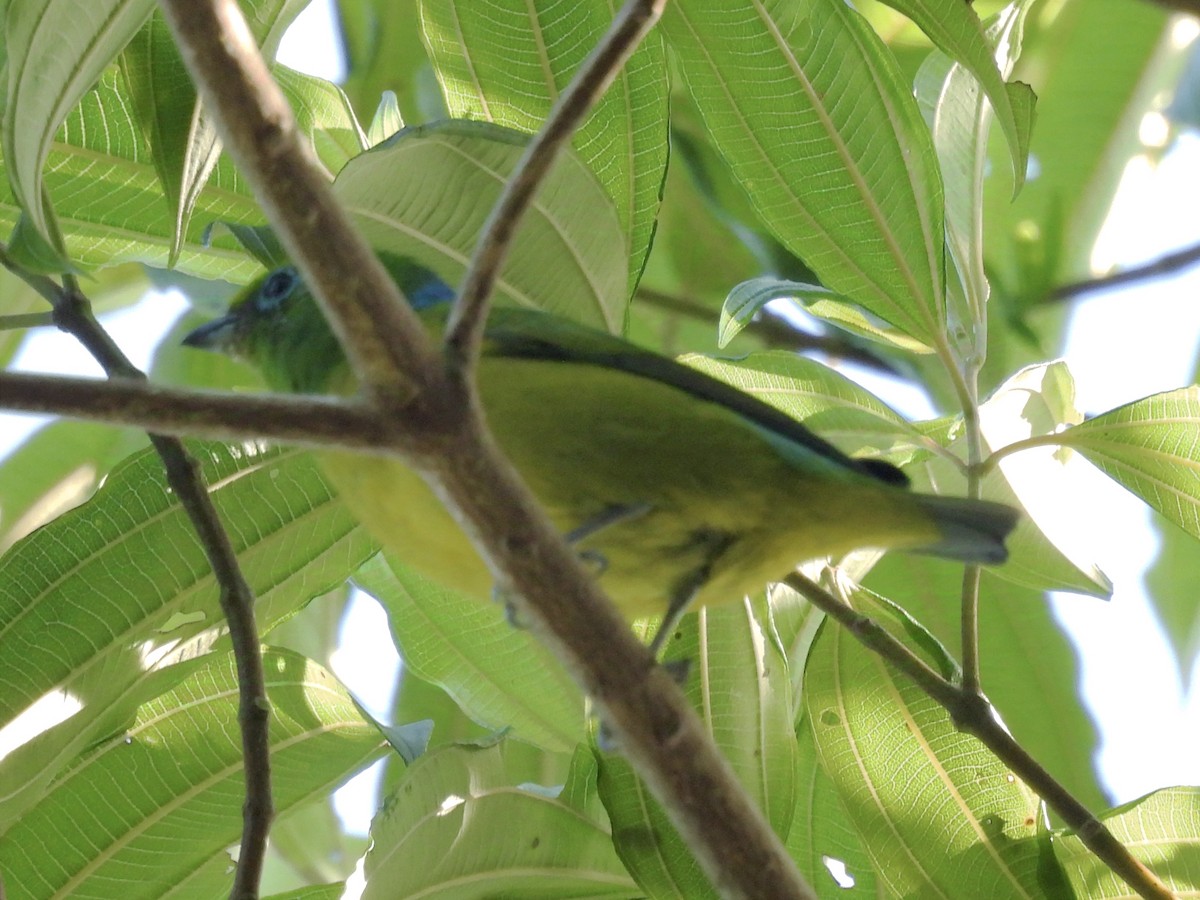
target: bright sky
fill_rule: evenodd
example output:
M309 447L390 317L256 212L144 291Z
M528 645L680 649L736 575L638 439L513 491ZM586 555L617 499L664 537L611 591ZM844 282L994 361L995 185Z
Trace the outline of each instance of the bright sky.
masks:
M1170 648L1149 607L1142 588L1143 573L1154 558L1157 542L1142 503L1098 473L1079 504L1079 527L1087 528L1096 559L1116 585L1111 603L1067 594L1053 599L1054 609L1082 654L1084 696L1099 724L1103 742L1098 763L1103 778L1119 803L1169 784L1200 784L1200 691L1195 679L1188 693L1180 683ZM1200 332L1200 268L1077 303L1065 356L1077 380L1079 409L1094 413L1145 395L1190 383ZM1155 170L1142 161L1132 164L1100 252L1109 258L1102 263L1129 266L1200 239L1200 204L1178 202L1180 197L1200 197L1200 139L1188 137ZM343 629L343 647L334 660L335 672L379 718L386 718L398 663L382 611L373 600L357 599ZM105 325L138 366L147 367L154 342L187 306L180 296L154 294L132 309L104 317ZM329 46L334 27L327 2L315 2L303 13L281 47L281 61L327 79L339 77L342 67ZM16 365L20 370L99 375L99 370L73 340L51 329L39 329L19 354ZM364 834L374 805L372 777L360 778L339 793L339 810L354 830ZM0 454L6 453L37 425L34 418L0 414ZM912 393L879 391L899 408L914 414ZM1101 519L1093 510L1111 511Z

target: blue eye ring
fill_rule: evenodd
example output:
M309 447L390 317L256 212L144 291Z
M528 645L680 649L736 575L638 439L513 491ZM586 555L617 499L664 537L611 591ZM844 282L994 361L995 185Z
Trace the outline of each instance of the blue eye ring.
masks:
M285 267L276 270L267 276L258 292L257 299L257 304L262 311L272 311L278 309L291 295L300 281L297 271L292 267Z

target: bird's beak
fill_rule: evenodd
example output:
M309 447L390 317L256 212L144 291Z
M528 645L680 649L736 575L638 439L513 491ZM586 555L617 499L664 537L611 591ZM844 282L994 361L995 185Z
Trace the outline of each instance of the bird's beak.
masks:
M185 336L181 342L184 346L217 351L227 350L231 345L235 334L236 324L236 319L231 313L209 322L197 328Z

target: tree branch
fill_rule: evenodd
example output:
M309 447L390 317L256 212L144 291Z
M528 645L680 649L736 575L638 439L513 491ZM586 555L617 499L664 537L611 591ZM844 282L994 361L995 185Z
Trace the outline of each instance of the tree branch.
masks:
M254 595L242 575L235 552L208 493L197 464L179 439L152 432L147 435L163 463L168 484L180 501L200 541L220 589L220 602L227 624L238 674L240 727L246 788L243 809L243 833L231 897L257 898L270 825L274 815L270 773L269 734L269 710L260 645L254 611ZM64 288L43 276L31 274L14 265L5 248L0 245L0 263L25 280L52 303L53 323L78 340L104 369L109 378L144 384L144 374L135 367L94 317L90 303L73 277L64 278Z
M946 709L958 729L977 738L986 746L1052 808L1098 858L1141 896L1150 900L1172 900L1174 894L1144 865L1079 801L1029 754L1003 727L990 704L982 695L951 683L940 676L881 625L859 612L807 577L797 572L784 579L787 584L844 627L865 646L911 678L934 700Z
M108 424L136 427L176 436L200 436L221 440L263 438L312 447L327 447L367 451L385 451L395 442L392 425L381 421L375 411L349 398L237 394L166 387L134 379L118 378L108 381L93 379L0 372L0 394L4 408L19 412L50 413Z
M1197 244L1166 254L1156 259L1134 267L1095 278L1087 279L1062 285L1052 291L1048 299L1052 301L1071 300L1089 293L1153 278L1171 274L1200 261L1200 244ZM1200 7L1200 0L1196 0L1195 6Z
M618 742L694 850L703 868L726 897L814 898L761 812L751 804L676 684L655 662L581 566L491 441L468 383L457 375L473 354L472 324L463 325L448 373L410 313L395 303L396 293L364 241L358 236L301 150L293 122L267 76L233 0L162 0L168 21L228 149L250 181L273 226L330 313L368 383L380 427L393 442L405 439L409 462L427 476L481 550L500 583L514 587L519 611L593 697ZM521 174L545 170L550 152L570 134L569 117L578 115L603 89L650 22L656 5L650 0L632 0L618 21L638 24L616 29L565 93L586 99L558 109L544 129L549 138L535 138L524 164L512 178L531 192L540 178ZM495 215L492 226L501 230L495 240L485 237L481 258L502 258L508 238L504 214ZM488 291L486 267L468 279L483 298ZM402 373L413 392L395 390L392 370ZM465 305L471 316L483 316L481 300ZM515 211L525 201L511 200Z

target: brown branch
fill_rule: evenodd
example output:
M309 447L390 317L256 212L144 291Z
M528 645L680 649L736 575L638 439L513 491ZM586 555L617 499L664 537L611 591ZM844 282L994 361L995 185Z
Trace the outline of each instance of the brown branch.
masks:
M844 627L865 646L912 679L934 700L945 708L958 729L977 738L1047 803L1078 836L1085 846L1141 896L1150 900L1172 900L1174 894L1143 864L1079 801L1029 754L1004 728L987 698L946 681L877 622L862 614L804 575L794 572L784 580L787 584Z
M446 333L445 344L449 357L456 365L471 364L481 342L491 293L518 226L550 168L579 125L615 78L626 61L661 16L666 0L628 0L618 12L608 32L580 66L554 105L542 127L529 143L488 217L474 250Z
M1095 278L1082 280L1062 285L1052 291L1048 299L1052 301L1071 300L1086 294L1171 274L1200 261L1200 243L1186 248L1166 254L1156 259L1134 267ZM1195 4L1200 8L1200 0Z
M50 413L103 423L141 428L168 435L205 437L222 440L263 438L305 446L387 451L394 428L382 423L376 412L350 399L299 396L236 394L166 387L139 380L122 378L107 380L0 372L0 407L19 412Z
M152 432L148 435L163 464L167 481L189 518L220 587L220 602L227 624L238 674L239 692L239 718L246 786L243 810L243 832L232 897L257 898L270 824L274 815L270 776L269 711L258 631L254 611L254 595L242 575L235 552L205 486L198 464L179 439ZM133 365L92 314L91 305L73 277L64 278L64 289L46 277L24 272L9 259L6 248L0 247L0 262L50 300L54 325L77 339L101 365L109 378L142 384L145 375Z
M318 293L370 382L381 428L396 446L404 438L410 462L427 476L479 546L500 583L513 586L519 611L593 697L617 740L696 853L700 863L726 897L814 898L761 812L751 804L676 684L663 672L579 564L490 439L469 385L457 375L472 352L471 325L464 326L448 372L409 313L394 308L394 285L383 291L375 276L386 279L365 242L358 236L300 149L295 128L266 74L232 0L162 0L169 24L228 149L250 181L273 226ZM645 28L645 24L619 30L595 55L601 62L582 71L580 97L597 97ZM416 390L410 403L385 380L392 367ZM644 12L618 16L621 22L634 21L655 7L646 0L631 0L630 7ZM524 159L535 171L549 165L539 152ZM550 150L564 138L533 142ZM545 126L552 135L563 126L552 121Z

